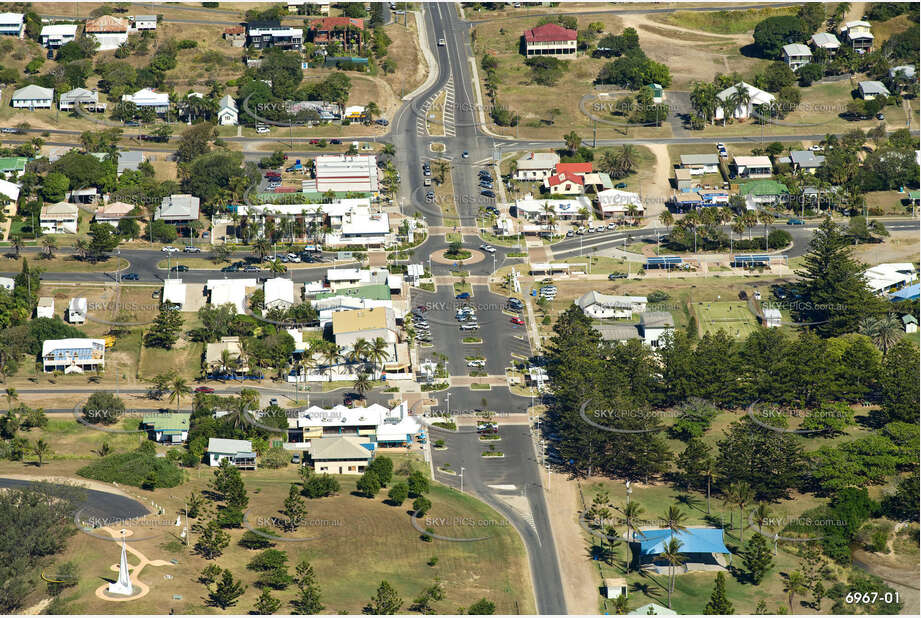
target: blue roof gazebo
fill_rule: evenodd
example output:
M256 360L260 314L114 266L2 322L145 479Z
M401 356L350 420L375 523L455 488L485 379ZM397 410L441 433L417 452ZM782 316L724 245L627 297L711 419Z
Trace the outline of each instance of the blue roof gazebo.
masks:
M731 552L725 545L723 539L723 530L719 528L688 528L682 531L674 532L670 529L655 529L638 531L635 544L638 548L637 556L640 563L646 563L655 562L673 537L681 542L680 553L686 556L693 554L698 555L729 554L731 559ZM703 562L703 560L689 560L689 562Z

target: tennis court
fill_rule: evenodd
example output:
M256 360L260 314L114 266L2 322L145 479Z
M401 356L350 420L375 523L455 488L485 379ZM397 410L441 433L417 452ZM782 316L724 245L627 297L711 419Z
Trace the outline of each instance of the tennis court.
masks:
M758 328L758 319L751 312L745 302L708 302L704 301L693 303L701 333L715 333L721 329L734 337L745 338Z

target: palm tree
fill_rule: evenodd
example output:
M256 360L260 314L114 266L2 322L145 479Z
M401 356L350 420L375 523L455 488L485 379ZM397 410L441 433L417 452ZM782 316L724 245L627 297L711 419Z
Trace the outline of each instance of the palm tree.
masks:
M355 363L367 362L368 354L371 347L370 342L364 338L359 338L352 344L352 349L349 354L349 361Z
M9 239L13 248L14 248L16 257L18 259L20 255L22 249L24 245L24 241L21 233L14 233L9 235Z
M756 212L747 210L741 215L741 219L746 228L748 228L749 234L749 240L752 240L751 230L758 222L758 216Z
M672 537L665 546L664 551L659 556L667 561L669 565L668 600L668 607L671 608L671 599L675 578L675 567L684 563L684 556L679 552L683 544L679 539Z
M339 363L343 358L341 347L333 342L326 342L321 351L321 355L327 367L328 377L328 381L332 382L332 374L333 366Z
M791 613L793 610L793 604L795 596L805 594L807 591L807 584L804 575L799 571L794 571L786 577L784 585L784 591L788 593L788 602Z
M12 387L6 387L5 392L8 402L8 407L12 409L12 400L18 400L18 393L16 388Z
M251 406L251 401L247 398L241 397L233 400L231 404L229 413L225 418L234 430L240 429L245 425L250 424L249 413Z
M869 337L882 352L886 354L902 335L902 327L899 321L894 314L887 314L880 318L869 318L862 320L859 326L859 332Z
M360 395L361 399L365 400L365 393L371 390L373 385L367 373L361 372L356 377L353 383L353 389Z
M751 518L754 522L758 524L758 530L761 534L766 523L770 526L770 521L772 520L773 514L768 505L764 502L760 502L752 513Z
M49 235L44 235L41 240L43 251L47 258L52 258L57 247L57 242L54 237Z
M731 253L732 251L732 233L734 233L740 237L744 232L745 228L745 224L743 220L739 215L733 218L730 228L731 228L730 240L731 242Z
M625 143L617 153L616 158L620 173L621 176L625 176L631 172L635 166L637 160L636 149L631 145Z
M735 91L730 98L730 102L733 112L733 116L735 115L735 111L741 108L743 117L747 116L748 106L751 101L751 95L741 82L735 85Z
M667 209L661 213L658 218L659 222L666 227L667 233L670 233L670 227L674 222L674 215Z
M694 252L697 253L697 229L700 222L700 214L696 211L691 211L684 216L683 220L686 225L692 229L694 236Z
M280 259L267 261L267 265L270 272L274 274L279 274L287 272L287 267L282 263Z
M575 153L581 144L581 138L575 131L571 131L571 132L563 136L568 152Z
M259 237L253 245L253 250L260 262L263 261L268 254L271 248L271 244L269 240L264 237Z
M169 387L170 393L169 402L176 400L177 411L179 413L181 397L192 392L185 378L182 377L175 373L170 380Z
M381 337L376 337L370 344L367 353L367 357L372 363L372 367L376 367L379 363L382 370L384 366L384 362L390 359L390 345L386 340Z
M740 481L730 485L725 494L724 499L725 504L733 506L738 506L740 510L740 545L744 543L744 530L745 526L744 515L744 507L751 502L754 497L754 492L748 483L744 481Z
M395 146L391 143L388 143L383 146L381 153L390 156L394 156L396 152Z
M678 507L673 505L668 507L666 514L662 518L664 524L675 534L685 531L687 529L684 523L687 519L687 514L681 511Z
M634 501L626 504L623 510L623 519L628 531L631 541L635 541L637 526L641 515L644 511L644 508L638 503Z
M369 122L373 121L374 116L380 115L380 109L377 104L373 100L366 105L365 111Z
M771 213L767 211L762 211L758 216L759 222L764 225L765 243L765 250L768 251L768 232L769 226L775 221L775 216Z
M43 464L43 460L45 456L52 454L52 451L48 442L42 439L38 439L31 447L31 449L38 459L38 465L40 468Z

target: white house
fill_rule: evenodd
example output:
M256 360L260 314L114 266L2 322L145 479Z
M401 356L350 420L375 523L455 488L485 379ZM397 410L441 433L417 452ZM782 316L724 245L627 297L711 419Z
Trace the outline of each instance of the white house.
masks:
M864 274L868 287L877 294L885 294L894 292L918 280L918 272L912 263L883 263L865 270Z
M36 307L36 318L54 318L54 309L55 305L53 297L40 297Z
M67 310L67 321L73 324L80 324L85 323L87 312L87 299L84 297L75 297L70 300Z
M554 174L555 167L560 161L559 155L555 153L536 152L531 152L516 161L516 169L514 177L517 180L529 181L532 180L543 180Z
M878 97L890 97L890 92L881 81L869 80L867 81L862 81L858 83L858 88L861 98L865 100L872 100Z
M82 373L87 370L96 370L105 366L105 341L101 339L79 338L69 338L67 339L45 340L42 344L42 359L44 372L62 371L66 374L73 373Z
M8 198L11 202L15 204L20 196L21 186L1 178L0 179L0 201L4 197Z
M743 105L737 104L729 116L738 119L745 119L751 116L756 106L774 102L776 97L769 93L744 82L738 84L730 87L718 93L717 96L721 103L716 109L715 116L715 120L724 120L727 116L727 114L724 108L732 105L739 87L743 88L748 94L749 100L747 104Z
M180 279L168 278L164 280L163 290L161 296L163 303L169 303L177 306L178 311L184 311L187 300L187 285Z
M544 179L543 185L551 194L570 195L579 195L584 193L584 179L582 175L575 174L568 172L561 173L552 175Z
M127 41L130 28L130 21L110 15L103 15L97 18L87 20L84 31L87 36L95 38L99 44L97 50L102 51L115 50Z
M157 29L157 15L137 15L130 18L131 23L134 29L138 31L151 31Z
M20 13L0 13L0 35L4 35L15 36L20 39L24 38L25 29L24 20L24 14Z
M11 278L7 277L0 277L0 288L6 289L8 291L12 291L15 287L15 280Z
M40 35L42 46L48 49L57 49L67 43L75 40L78 27L76 24L55 24L43 26Z
M246 292L247 288L253 288L258 285L256 279L217 279L207 281L205 286L210 294L210 304L215 307L229 304L233 306L236 313L241 314L246 312Z
M219 125L230 125L234 126L238 124L238 109L234 100L230 95L225 95L219 102L219 107L217 115Z
M865 53L871 49L874 41L874 36L871 31L871 24L865 21L859 20L845 23L840 29L841 34L846 36L847 40L853 48L860 53Z
M106 102L100 103L97 89L90 90L85 88L76 88L59 95L59 109L62 111L68 111L72 110L79 105L81 109L88 111L105 111L107 106Z
M644 213L644 207L637 193L624 191L616 189L607 189L596 194L597 202L596 210L599 216L604 219L615 217L625 218L632 209L641 217Z
M13 108L27 109L31 110L38 109L51 109L54 96L54 88L46 88L32 84L16 90L15 90L11 99L11 104Z
M169 109L170 102L168 93L161 93L149 88L144 88L132 94L123 94L121 100L124 102L132 102L139 108L149 107L154 109L157 114L165 114Z
M777 328L781 327L782 317L780 310L776 308L763 308L764 326L768 328Z
M814 47L824 49L830 54L834 54L840 47L840 42L834 34L825 32L820 32L812 36L811 41Z
M562 26L554 23L547 23L528 30L524 32L525 50L526 56L552 55L558 57L574 57L577 52L577 31Z
M792 43L783 46L782 51L783 59L794 72L812 61L812 52L807 46L801 43Z
M646 310L647 300L645 296L618 296L608 295L595 291L589 291L574 302L582 309L586 316L595 319L622 318L629 318L635 313L641 313Z
M772 176L772 164L769 157L765 156L736 156L733 161L733 166L735 167L737 175L742 178L768 178Z
M654 348L659 347L662 337L667 333L674 330L674 322L671 313L664 311L641 312L640 317L639 327L641 335L645 343Z
M714 174L719 172L719 156L713 152L708 154L692 154L680 155L679 161L680 169L685 169L689 170L691 175Z
M294 305L295 300L294 289L294 283L292 279L277 277L265 281L263 288L264 296L264 305L266 309L287 309Z
M64 202L60 202L42 207L40 213L40 224L42 233L47 234L69 233L72 234L77 234L78 223L79 207L75 204Z
M222 460L227 459L235 466L241 469L256 469L256 454L253 450L251 441L247 440L240 440L217 438L209 438L207 451L209 464L212 467L219 467Z

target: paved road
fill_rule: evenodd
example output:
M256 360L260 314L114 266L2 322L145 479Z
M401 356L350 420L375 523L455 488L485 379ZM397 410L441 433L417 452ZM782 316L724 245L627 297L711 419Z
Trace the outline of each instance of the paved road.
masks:
M84 519L94 518L108 520L115 520L141 517L149 513L148 509L141 503L133 499L117 494L95 490L86 489L86 498L83 503L80 512ZM34 482L0 477L0 488L23 488Z

